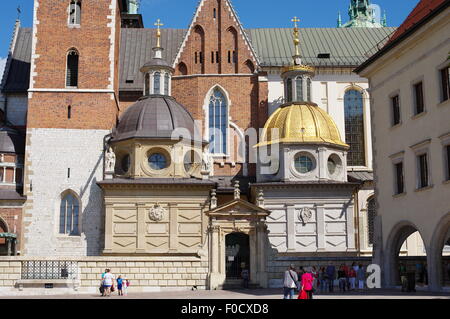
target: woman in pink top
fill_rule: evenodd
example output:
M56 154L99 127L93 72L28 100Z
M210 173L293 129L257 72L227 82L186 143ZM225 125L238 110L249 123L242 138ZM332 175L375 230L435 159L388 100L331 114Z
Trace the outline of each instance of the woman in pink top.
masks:
M311 272L311 268L308 268L304 274L302 276L302 281L301 279L302 286L302 290L305 290L308 296L308 299L313 299L313 286L314 278Z

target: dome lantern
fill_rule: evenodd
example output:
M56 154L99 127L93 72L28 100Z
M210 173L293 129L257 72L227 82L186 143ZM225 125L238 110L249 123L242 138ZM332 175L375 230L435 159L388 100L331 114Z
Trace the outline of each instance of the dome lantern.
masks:
M285 102L312 102L312 86L311 77L314 76L314 70L312 67L302 64L302 60L300 52L300 48L299 29L297 23L301 21L296 16L290 21L294 22L294 30L293 35L295 51L295 55L293 57L293 64L282 69L282 77L284 82L285 92Z
M155 95L160 95L171 96L171 79L174 72L174 69L163 59L162 54L164 50L161 46L161 32L160 27L164 25L161 22L159 18L155 24L154 24L157 28L157 45L153 49L154 54L152 59L143 65L140 70L144 75L144 87L143 94L144 96Z

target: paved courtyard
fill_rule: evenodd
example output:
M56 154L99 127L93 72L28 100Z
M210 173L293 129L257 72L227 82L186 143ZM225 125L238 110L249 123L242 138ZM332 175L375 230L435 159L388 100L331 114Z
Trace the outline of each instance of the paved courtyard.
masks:
M35 296L1 296L0 299L39 299L43 298L48 299L136 299L184 299L188 300L193 299L225 299L229 300L238 299L282 299L282 290L278 289L257 289L255 290L227 290L205 291L171 291L140 293L130 293L126 296L117 296L116 292L110 297L102 297L98 294L43 295ZM398 290L367 290L363 292L355 292L324 294L316 294L315 299L450 299L450 292L444 293L432 293L424 291L418 291L414 293L403 293Z

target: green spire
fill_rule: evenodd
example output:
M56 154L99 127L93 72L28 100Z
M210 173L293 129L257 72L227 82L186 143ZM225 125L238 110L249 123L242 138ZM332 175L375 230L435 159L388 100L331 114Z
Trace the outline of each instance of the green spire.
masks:
M382 27L386 25L386 21L382 20L379 22L376 21L373 8L371 7L370 0L351 0L348 11L349 16L350 20L344 24L338 22L338 27Z
M383 17L381 21L381 25L384 27L387 27L387 21L386 10L384 10L384 12Z
M338 15L337 26L338 28L342 27L342 20L340 11L339 10Z

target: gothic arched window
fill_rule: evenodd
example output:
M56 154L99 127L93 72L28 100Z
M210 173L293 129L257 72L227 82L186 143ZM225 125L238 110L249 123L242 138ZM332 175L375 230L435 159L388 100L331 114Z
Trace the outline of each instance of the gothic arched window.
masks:
M366 166L365 143L364 121L363 106L363 96L360 91L353 89L346 92L344 98L345 120L346 142L350 147L348 154L348 166Z
M160 94L161 82L161 73L159 72L155 72L154 75L154 81L153 90L153 94Z
M225 96L220 89L216 88L210 98L209 109L209 118L210 152L214 154L227 154L227 144L228 112L228 104Z
M81 21L81 1L79 0L73 0L70 2L69 9L69 25L80 25Z
M66 81L66 86L69 87L77 87L78 85L78 77L79 59L79 55L77 51L78 50L72 49L68 52L67 56L67 60Z
M62 234L70 235L74 236L79 235L79 203L77 198L70 192L67 192L62 198L60 208L60 226L59 233Z
M369 245L373 245L374 241L374 221L376 214L376 207L375 198L372 197L368 202L367 209L368 237L368 241Z

